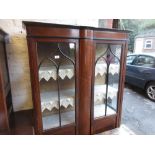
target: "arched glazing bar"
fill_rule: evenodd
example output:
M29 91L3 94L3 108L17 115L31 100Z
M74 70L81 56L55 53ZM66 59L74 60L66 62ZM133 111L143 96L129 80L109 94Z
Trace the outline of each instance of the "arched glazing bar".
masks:
M111 49L111 45L113 44L107 44L107 47L104 53L103 53L98 57L97 58L95 62L95 68L97 64L101 59L104 60L104 61L106 65L106 73L105 77L106 81L105 80L106 87L105 92L106 90L105 95L106 93L105 98L105 107L104 116L107 116L107 107L110 106L110 108L116 111L116 109L115 109L109 105L108 104L108 93L109 77L109 68L112 63L113 60L116 59L117 59L117 60L120 65L120 59Z
M65 54L61 48L61 47L60 43L57 43L57 50L55 51L57 55L61 55L61 59L59 60L52 58L52 51L50 55L49 53L49 57L46 57L41 60L38 66L38 72L39 70L44 62L44 61L49 60L53 65L56 69L56 77L58 96L58 100L59 116L59 127L63 126L62 125L61 110L61 106L60 95L61 97L60 92L60 83L59 72L60 68L63 64L63 61L64 57L67 61L71 62L71 63L74 67L74 75L75 73L75 62L72 58Z

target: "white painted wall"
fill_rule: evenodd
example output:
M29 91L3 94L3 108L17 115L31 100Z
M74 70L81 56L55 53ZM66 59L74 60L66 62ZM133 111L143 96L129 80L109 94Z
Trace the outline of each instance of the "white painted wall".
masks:
M134 53L142 53L143 49L143 45L144 39L142 38L136 38L135 41L135 46L134 44L135 50L134 48Z

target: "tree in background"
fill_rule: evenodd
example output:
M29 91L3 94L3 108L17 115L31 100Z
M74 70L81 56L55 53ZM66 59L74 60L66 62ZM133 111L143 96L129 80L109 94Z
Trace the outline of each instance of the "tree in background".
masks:
M134 51L134 40L136 35L140 34L145 31L147 30L154 29L155 29L155 19L120 19L119 22L119 28L120 28L124 30L129 30L132 32L129 35L129 39L128 50L132 52Z
M147 30L150 29L155 29L155 19L144 19L146 20L141 20L141 24L140 27L141 31Z

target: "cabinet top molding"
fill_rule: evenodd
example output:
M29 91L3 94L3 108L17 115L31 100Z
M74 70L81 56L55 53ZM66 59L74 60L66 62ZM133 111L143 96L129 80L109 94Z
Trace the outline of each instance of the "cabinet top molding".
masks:
M34 38L57 38L76 39L81 39L102 40L113 40L128 41L128 37L129 31L120 30L116 29L98 28L96 27L80 26L67 25L55 24L48 23L34 22L23 21L23 23L26 28L27 33L27 37Z
M91 30L104 31L119 32L125 33L129 33L132 31L126 30L121 30L113 28L112 29L108 28L93 27L91 26L80 26L72 25L60 24L50 23L36 22L23 21L23 24L26 26L36 26L51 27L55 28L53 27L61 28L65 28L80 29L87 29Z

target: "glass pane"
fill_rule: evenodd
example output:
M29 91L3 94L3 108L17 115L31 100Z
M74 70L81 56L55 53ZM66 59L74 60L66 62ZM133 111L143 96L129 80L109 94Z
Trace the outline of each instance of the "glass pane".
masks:
M4 90L5 89L7 85L9 80L8 76L8 72L7 67L5 56L4 44L1 42L0 43L0 63L2 64L0 64L2 68L2 74L4 82L4 88L5 86Z
M94 95L94 118L102 117L105 116L115 114L117 109L117 97L119 78L119 60L121 56L121 46L117 45L101 44L96 44L96 52L95 71L95 76Z
M72 63L68 61L68 62L64 60L64 61L62 62L67 64L65 65L60 66L59 72L60 80L60 93L61 111L61 116L62 125L70 124L75 122L75 82L74 71L74 67Z
M106 90L106 79L107 65L105 60L107 47L108 47L107 44L97 44L96 49L96 55L95 74L95 78L94 95L94 118L99 117L101 117L105 115L105 106Z
M147 56L139 56L136 61L135 64L135 65L140 66L146 67L155 68L155 59L153 57Z
M73 43L58 43L54 42L56 43L38 43L38 51L39 73L40 86L41 98L42 117L43 125L43 129L46 130L51 128L60 127L64 125L70 124L75 122L75 54L74 56L75 50L75 44Z
M132 64L133 60L135 59L136 55L131 55L133 56L127 56L126 63L127 64Z
M121 50L121 45L112 45L110 46L111 52L109 52L110 58L109 68L108 77L108 86L107 103L107 107L112 110L116 112L113 112L113 113L109 110L108 112L108 109L106 115L112 115L110 114L116 113L117 109L117 100L119 85L120 66Z

